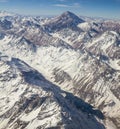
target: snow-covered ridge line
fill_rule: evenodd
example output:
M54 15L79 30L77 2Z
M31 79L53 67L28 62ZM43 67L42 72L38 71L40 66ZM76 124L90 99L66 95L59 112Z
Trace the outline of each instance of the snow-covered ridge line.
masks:
M97 129L102 129L102 124L98 122L97 122L92 115L90 119L89 117L89 123L88 120L88 114L95 115L101 119L103 119L102 113L97 114L98 110L94 110L92 106L88 104L71 94L67 92L62 91L62 90L50 82L45 79L42 75L28 65L22 61L14 58L8 61L2 57L2 59L0 59L0 68L1 73L0 84L1 84L0 88L1 88L0 92L2 96L0 96L1 103L0 104L1 109L0 116L0 127L8 129L9 128L23 128L30 129L43 127L46 128L52 127L57 128L73 128L77 129L82 126L84 126L80 129L90 129L88 128L94 129L99 128ZM83 113L86 112L86 115ZM17 123L20 122L21 124ZM2 68L3 71L1 71ZM69 122L72 121L72 123Z
M101 129L100 122L104 125L103 129L119 129L120 121L119 113L120 109L120 57L120 26L119 22L109 21L85 21L70 12L66 12L61 15L53 18L47 18L43 19L39 17L13 16L0 18L0 50L1 54L0 65L0 86L4 95L0 96L1 106L1 110L4 115L1 118L1 124L5 129L8 124L13 128L11 129L22 128L34 128L33 126L41 128L47 128L51 127L62 128L72 128L73 125L68 123L75 123L74 125L74 129ZM90 104L87 108L83 106L84 108L81 107L81 99ZM15 117L10 118L11 113L13 113ZM98 118L103 118L104 114L105 119L101 120ZM97 112L93 111L99 109ZM16 95L16 100L14 99ZM102 116L101 112L103 112Z

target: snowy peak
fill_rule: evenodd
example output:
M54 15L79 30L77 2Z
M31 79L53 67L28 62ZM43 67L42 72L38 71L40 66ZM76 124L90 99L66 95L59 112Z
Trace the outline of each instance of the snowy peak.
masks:
M59 16L54 18L50 19L50 21L49 21L45 24L45 28L49 30L49 31L53 30L51 31L57 30L61 30L65 28L67 28L76 29L78 24L81 23L83 23L85 21L79 18L79 17L72 13L68 11Z
M15 14L7 12L8 11L0 11L0 17L12 16L16 15Z
M98 22L94 21L88 22L90 21L85 22L74 14L68 11L57 17L40 20L40 18L29 17L18 15L0 17L0 91L0 128L7 129L39 129L59 129L120 129L120 62L120 26L119 22L104 22L106 21ZM102 126L103 123L105 127Z
M71 19L75 24L82 23L85 21L81 19L78 17L78 16L71 12L67 11L65 12L60 16L58 17L62 19L65 18L69 20Z

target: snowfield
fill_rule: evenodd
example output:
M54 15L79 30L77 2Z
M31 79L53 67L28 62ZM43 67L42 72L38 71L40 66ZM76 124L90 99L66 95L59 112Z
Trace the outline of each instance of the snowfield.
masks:
M54 18L41 20L41 18L31 17L16 15L10 15L6 18L7 12L0 12L0 35L0 129L48 129L52 128L59 129L119 129L120 127L120 55L120 28L115 29L116 23L110 28L106 22L102 21L104 23L93 21L85 21L74 14L70 12L66 12L59 16Z

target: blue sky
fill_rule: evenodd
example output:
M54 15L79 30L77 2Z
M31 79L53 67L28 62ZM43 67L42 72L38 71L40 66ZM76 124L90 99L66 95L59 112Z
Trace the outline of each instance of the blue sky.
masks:
M56 15L60 14L65 11L71 11L79 15L92 16L114 18L119 18L120 20L120 0L0 0L0 10L4 10L18 13L22 14L39 15Z

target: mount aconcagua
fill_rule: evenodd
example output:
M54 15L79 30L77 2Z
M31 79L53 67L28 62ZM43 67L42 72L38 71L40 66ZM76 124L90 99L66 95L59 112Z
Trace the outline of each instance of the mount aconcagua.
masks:
M32 16L24 16L3 11L1 11L0 14L0 129L120 129L120 21L116 20L96 19L76 16L76 15L68 11L59 16L50 18L43 18L39 16L36 17Z

